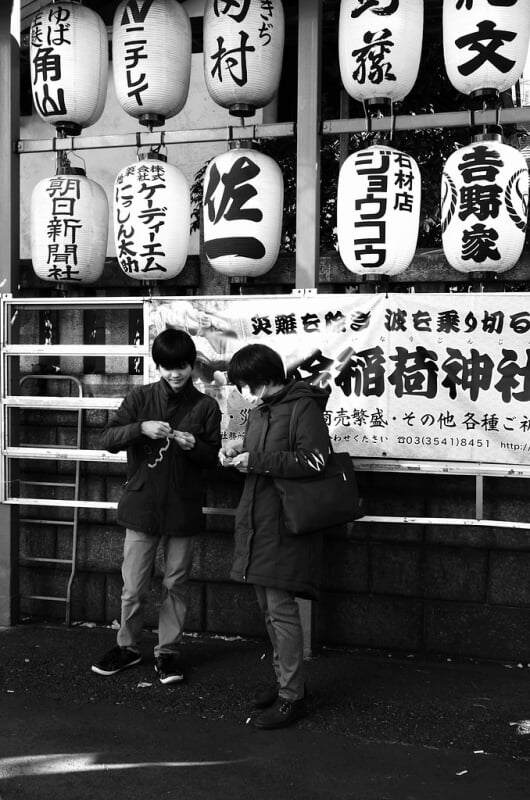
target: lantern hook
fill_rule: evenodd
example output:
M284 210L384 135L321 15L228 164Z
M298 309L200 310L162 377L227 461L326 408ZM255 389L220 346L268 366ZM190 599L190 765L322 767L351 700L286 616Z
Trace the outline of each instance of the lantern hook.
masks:
M394 112L394 105L392 100L391 102L390 124L389 137L389 141L393 141L395 129L396 120Z

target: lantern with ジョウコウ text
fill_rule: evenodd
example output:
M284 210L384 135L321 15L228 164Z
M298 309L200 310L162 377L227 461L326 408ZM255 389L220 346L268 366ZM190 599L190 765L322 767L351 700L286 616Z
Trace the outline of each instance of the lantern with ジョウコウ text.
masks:
M39 116L45 121L55 126L60 136L76 136L85 128L96 122L102 114L106 99L108 75L108 40L106 28L98 13L76 2L56 2L40 9L33 17L30 33L30 61L33 101Z
M191 24L186 10L175 0L122 0L115 12L113 23L113 72L117 99L123 110L146 126L163 125L165 120L174 116L184 107L188 94L190 80L192 45Z
M395 275L403 271L411 262L414 256L418 236L421 195L421 180L418 166L411 156L384 145L376 145L352 154L346 159L339 172L337 203L337 233L339 250L342 261L350 271L364 276L375 275Z
M476 136L475 141L451 154L445 165L442 178L442 242L445 255L451 266L461 272L503 272L514 266L520 257L524 244L527 225L529 175L525 160L520 152L502 142L500 136Z
M34 188L31 199L30 221L31 241L31 254L34 272L41 279L58 284L89 284L95 282L102 274L107 251L109 208L106 194L101 186L87 177L83 169L73 168L66 161L55 176L41 180Z
M168 280L178 275L185 266L189 245L191 208L188 182L179 168L166 162L165 157L156 152L152 151L141 155L138 162L123 168L119 173L114 183L114 234L117 259L124 273L132 279L145 281Z
M215 157L209 164L205 174L203 188L203 218L205 254L211 267L226 275L236 277L254 277L266 273L276 262L280 247L283 210L283 175L277 163L270 157L254 149L246 147L237 147Z
M368 105L383 105L402 100L414 86L417 76L421 57L423 30L423 0L382 0L375 2L366 2L362 0L342 0L339 21L339 63L342 82L347 93L353 98Z
M206 0L204 12L204 72L207 89L214 102L229 110L230 114L242 117L254 115L255 110L269 104L277 92L281 75L284 41L284 14L281 0Z
M528 51L530 32L530 5L528 0L443 0L443 43L446 71L451 84L463 94L480 97L494 96L512 87L522 74Z

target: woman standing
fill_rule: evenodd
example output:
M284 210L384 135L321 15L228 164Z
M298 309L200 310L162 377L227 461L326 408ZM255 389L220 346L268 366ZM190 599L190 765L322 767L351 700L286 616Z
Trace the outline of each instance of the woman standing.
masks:
M276 685L254 697L254 708L261 710L252 720L257 728L270 729L290 725L306 715L303 668L303 636L296 597L318 599L321 567L322 534L318 532L300 535L291 534L284 523L280 498L274 483L274 477L297 479L320 474L325 468L330 448L328 431L323 414L329 393L302 381L287 382L283 363L279 355L267 346L253 343L234 353L228 368L228 379L254 407L250 412L242 448L229 447L219 453L222 466L232 466L247 476L236 514L234 559L231 574L232 579L254 585L273 650L273 664L276 675Z

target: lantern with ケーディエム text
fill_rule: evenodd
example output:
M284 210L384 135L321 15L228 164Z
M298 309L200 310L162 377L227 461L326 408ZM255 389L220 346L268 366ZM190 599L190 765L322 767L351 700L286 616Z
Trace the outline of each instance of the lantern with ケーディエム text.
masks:
M205 174L203 188L203 218L205 254L211 266L218 271L233 277L252 277L261 275L268 271L277 260L281 238L283 207L283 175L277 163L270 157L254 149L246 147L235 147L211 160Z
M40 117L57 128L60 136L74 136L97 121L102 114L106 98L108 74L108 41L106 28L102 19L96 12L76 2L55 2L40 9L33 17L30 32L30 61L33 101Z
M494 96L512 87L522 74L528 51L530 32L530 6L527 0L443 0L443 43L446 71L450 81L457 90L473 97Z
M34 188L31 199L30 221L31 237L31 253L34 272L41 279L59 284L87 284L95 282L102 275L107 249L109 208L106 194L100 185L87 178L83 169L73 168L65 160L55 176L41 180Z
M165 157L154 151L139 156L139 161L122 169L115 180L114 189L114 234L117 259L124 273L131 279L149 281L170 279L178 275L185 266L188 252L190 232L190 196L188 183L182 172L175 166L167 163Z
M113 72L117 98L120 105L128 114L138 119L140 123L148 126L163 125L165 120L174 116L184 107L188 94L190 80L192 45L191 24L186 10L175 0L122 0L115 11L113 23Z
M520 257L524 244L527 225L529 175L525 160L519 151L502 142L501 137L496 135L476 136L475 141L451 154L444 167L442 179L442 242L445 255L451 266L461 272L503 272L514 266Z
M402 100L412 89L417 78L422 48L423 26L423 0L377 0L371 3L360 0L341 0L339 23L339 63L342 82L347 93L355 99L368 105L383 105Z
M403 271L411 262L414 256L418 236L421 195L421 180L418 166L411 156L385 145L376 145L349 155L339 173L337 204L337 233L339 250L342 261L350 271L364 276L383 275L391 276Z
M204 11L204 72L207 89L214 102L230 111L233 115L243 117L254 115L256 109L269 104L277 92L281 75L284 41L284 15L282 3L278 0L206 0Z

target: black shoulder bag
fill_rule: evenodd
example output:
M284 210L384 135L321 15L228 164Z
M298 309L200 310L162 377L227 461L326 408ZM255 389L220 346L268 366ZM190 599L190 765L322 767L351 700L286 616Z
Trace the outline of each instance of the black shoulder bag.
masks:
M301 534L324 529L354 521L363 515L352 459L347 452L334 452L330 441L330 452L324 472L308 478L273 478L274 482L281 499L285 524L290 533ZM296 402L291 417L289 431L289 447L294 451L294 421L297 404Z

